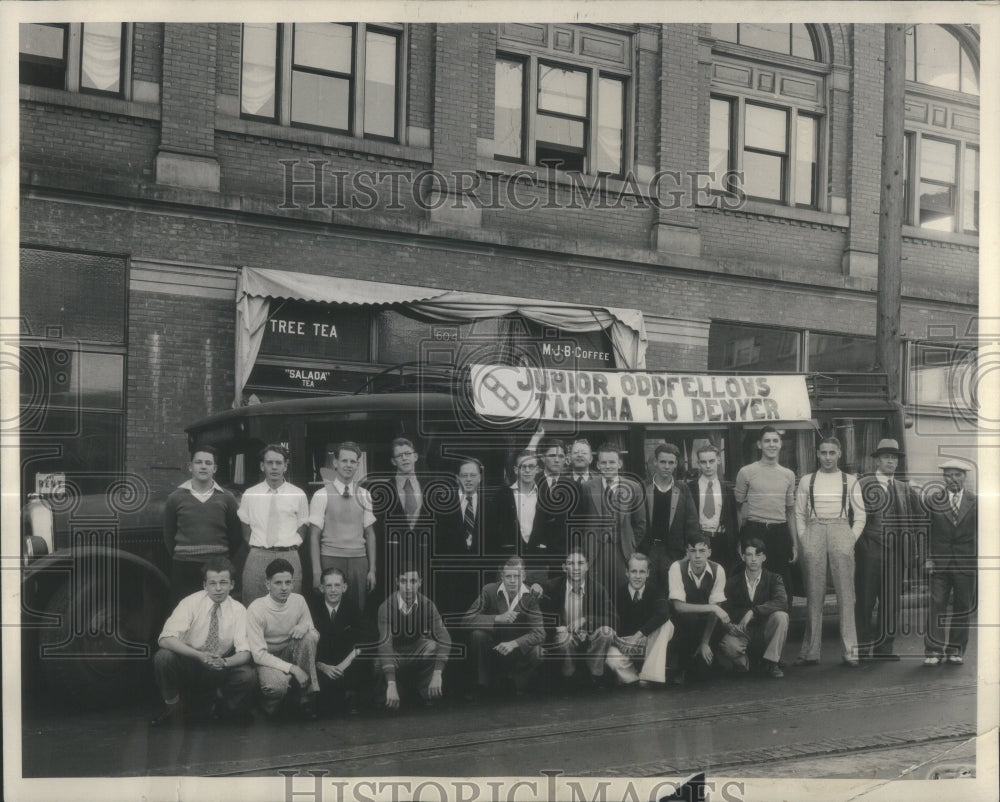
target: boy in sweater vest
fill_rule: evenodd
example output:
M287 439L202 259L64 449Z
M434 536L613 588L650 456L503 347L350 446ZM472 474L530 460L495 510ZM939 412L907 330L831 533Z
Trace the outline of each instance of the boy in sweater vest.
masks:
M687 670L704 671L713 664L713 644L718 642L723 632L716 624L729 625L730 618L724 607L726 578L724 570L719 564L710 560L711 551L707 535L700 530L686 538L686 557L671 564L668 574L669 599L671 603L671 620L674 626L674 634L668 648L667 667L668 677L673 684L683 684Z
M325 467L320 470L326 485L315 492L310 507L310 548L314 588L321 593L321 575L325 569L335 567L344 572L349 590L360 611L364 611L367 594L374 589L376 578L374 525L376 521L369 492L353 481L361 460L362 450L356 443L348 441L335 446L332 470Z

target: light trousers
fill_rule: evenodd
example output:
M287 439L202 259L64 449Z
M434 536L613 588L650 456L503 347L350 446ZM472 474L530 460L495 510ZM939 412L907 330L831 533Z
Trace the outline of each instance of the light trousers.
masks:
M837 598L841 642L844 659L857 660L857 635L855 617L855 537L846 518L832 519L813 519L808 522L805 533L800 535L802 567L807 596L807 621L800 654L802 659L819 660L821 651L823 606L826 590L827 565L829 565Z

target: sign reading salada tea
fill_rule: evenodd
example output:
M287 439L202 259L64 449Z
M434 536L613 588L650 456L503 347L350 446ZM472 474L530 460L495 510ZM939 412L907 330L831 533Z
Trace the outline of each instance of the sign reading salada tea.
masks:
M470 372L471 386L476 412L484 417L596 422L688 423L795 421L810 420L811 412L805 378L801 375L724 375L566 370L495 365L473 365Z

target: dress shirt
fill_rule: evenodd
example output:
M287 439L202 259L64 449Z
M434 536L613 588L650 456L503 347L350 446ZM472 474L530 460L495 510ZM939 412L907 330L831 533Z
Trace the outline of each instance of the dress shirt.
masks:
M806 533L808 521L816 519L838 519L847 513L841 507L843 492L842 475L846 477L847 485L847 505L853 512L854 521L851 528L855 538L860 537L866 523L866 514L859 481L851 474L842 474L840 470L833 472L817 471L813 495L815 509L811 508L809 494L811 475L805 475L799 483L795 499L795 517L800 537Z
M567 629L572 632L577 630L585 621L585 616L583 610L583 600L585 592L585 582L580 582L579 593L574 593L572 583L567 580L564 604L565 618Z
M395 481L399 501L405 512L405 507L406 491L405 485L408 480L411 485L412 491L417 507L418 511L422 509L423 501L421 486L415 473L406 475L396 474Z
M754 598L754 594L762 576L762 572L758 572L756 578L752 580L749 571L745 571L745 578L748 591L748 597L752 602Z
M214 481L209 489L205 491L198 491L194 490L192 480L188 480L178 486L181 489L186 489L190 491L191 495L201 503L208 501L216 491L225 492L223 488Z
M464 518L464 516L468 505L471 501L473 517L477 512L477 505L478 491L474 492L471 494L466 494L462 490L461 511Z
M405 615L409 615L417 606L419 600L419 596L414 599L411 605L407 606L405 603L401 594L397 593L397 604L400 611Z
M201 649L208 636L212 610L215 604L206 591L201 590L183 598L166 621L159 637L159 642L168 637L175 637L192 648ZM218 618L219 624L219 644L220 654L227 655L234 652L249 651L246 628L246 607L228 596L220 605Z
M700 509L698 510L700 527L704 530L716 532L720 526L722 505L721 481L716 477L710 480L703 475L698 478L699 492L699 497ZM705 505L707 494L708 485L711 480L713 487L713 496L715 503L715 512L714 516L710 518L706 518L703 512Z
M668 573L669 600L687 602L686 594L681 573L681 564L686 562L686 570L696 587L700 588L702 582L707 575L713 578L713 583L708 602L710 604L720 604L725 601L725 573L720 565L717 574L714 570L711 563L707 564L705 570L698 578L691 569L690 561L685 560L678 560L671 564Z
M521 539L527 543L532 532L537 504L537 486L533 483L530 490L526 493L520 489L519 483L515 482L511 487L514 497Z
M513 609L518 604L521 597L530 592L526 585L522 583L512 602L503 583L501 582L498 589L498 595L502 595L507 602L508 610Z
M630 596L633 602L637 602L641 601L645 586L644 584L641 588L637 589L631 586L630 585L629 590Z
M339 609L340 604L334 607L328 603L324 601L325 606L328 614L328 617L332 619L333 617Z
M321 530L325 529L325 516L328 493L326 484L315 492L309 506L309 517L308 522ZM366 528L375 524L376 518L373 512L373 506L369 491L365 488L359 486L355 483L349 483L348 487L351 495L356 498L363 511L363 527ZM343 496L345 487L343 483L336 479L330 484L337 495Z
M276 540L272 545L276 547L297 547L303 541L297 530L309 521L309 505L306 495L302 490L286 481L274 491L265 481L248 489L243 495L238 512L239 519L250 526L251 532L249 543L250 547L268 547L267 533L271 496L276 494L278 519L280 524Z
M955 514L957 509L961 506L964 491L960 490L956 492L949 491L949 503L952 514Z

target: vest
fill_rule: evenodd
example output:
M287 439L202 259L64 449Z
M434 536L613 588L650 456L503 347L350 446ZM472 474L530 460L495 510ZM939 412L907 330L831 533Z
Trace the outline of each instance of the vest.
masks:
M354 494L347 498L335 492L333 488L328 485L324 525L320 543L321 555L331 557L354 558L364 558L367 554L365 545L362 507Z
M708 563L713 573L710 577L707 572L702 576L701 587L697 587L688 572L689 561L686 559L681 561L680 568L682 581L685 592L685 602L693 604L708 604L709 600L720 566L711 559Z

